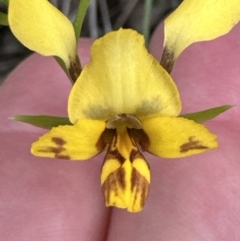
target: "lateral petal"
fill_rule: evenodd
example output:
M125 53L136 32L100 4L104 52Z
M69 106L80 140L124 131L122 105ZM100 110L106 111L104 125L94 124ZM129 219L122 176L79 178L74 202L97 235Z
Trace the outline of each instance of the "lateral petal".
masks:
M211 40L228 33L232 29L234 25L238 23L240 19L240 7L239 0L233 0L229 1L223 0L200 0L202 1L194 0L184 0L176 10L166 18L164 25L165 27L165 31L164 52L162 58L162 63L164 58L166 60L171 57L173 62L181 53L181 52L191 44L195 42L202 41Z
M37 156L63 159L78 160L85 160L90 158L96 155L104 149L105 145L101 142L100 138L105 128L105 123L101 121L93 120L79 120L76 124L72 126L68 125L64 126L59 126L53 129L48 133L39 138L39 140L32 144L31 153Z
M153 154L161 157L170 158L174 158L188 156L204 152L210 149L216 148L218 145L215 135L211 133L201 124L195 123L194 121L190 120L180 117L160 117L146 120L142 122L143 129L148 136L149 141L145 146L143 141L142 143L143 148Z
M70 64L76 62L77 55L76 48L76 41L73 26L69 19L50 3L46 0L10 0L8 18L10 27L14 35L28 48L43 55L50 56L59 56L65 63L69 70L70 68Z

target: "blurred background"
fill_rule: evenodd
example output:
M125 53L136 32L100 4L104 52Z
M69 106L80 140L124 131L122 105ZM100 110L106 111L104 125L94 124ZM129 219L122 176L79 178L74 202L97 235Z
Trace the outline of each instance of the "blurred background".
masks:
M112 30L122 27L135 29L140 32L145 34L146 38L149 39L155 28L160 22L180 4L182 0L91 0L87 15L85 19L81 35L83 37L97 38ZM2 83L7 74L11 72L18 63L29 55L31 51L25 48L12 34L8 26L0 25L0 83ZM79 1L80 0L50 0L50 2L60 9L69 19L73 21ZM7 13L7 6L0 2L0 12Z

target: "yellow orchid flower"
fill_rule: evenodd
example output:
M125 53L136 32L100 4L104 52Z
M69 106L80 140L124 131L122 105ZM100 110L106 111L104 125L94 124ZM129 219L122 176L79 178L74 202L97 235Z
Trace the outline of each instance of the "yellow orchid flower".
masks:
M164 44L164 49L161 61L162 66L170 73L173 66L174 62L182 52L185 49L190 45L195 42L211 40L228 33L240 20L240 7L239 0L229 0L231 1L221 0L184 0L176 10L165 19L164 26L165 35Z
M83 70L73 87L69 96L68 111L70 120L74 126L58 126L40 138L37 142L33 143L31 151L36 156L58 158L74 160L86 160L106 150L106 155L103 163L101 175L101 183L106 205L124 208L131 212L141 212L149 192L150 176L149 166L143 155L144 150L158 156L168 158L174 158L183 157L204 152L217 147L216 136L208 131L204 126L179 116L181 109L181 103L177 87L170 76L146 49L144 43L144 38L134 30L120 30L109 33L95 41L92 47L92 59Z
M80 73L81 68L77 52L77 44L73 26L69 19L54 6L46 0L9 0L8 17L9 25L13 33L20 42L28 48L45 56L57 56L63 60L66 66L67 71L72 79L76 80Z

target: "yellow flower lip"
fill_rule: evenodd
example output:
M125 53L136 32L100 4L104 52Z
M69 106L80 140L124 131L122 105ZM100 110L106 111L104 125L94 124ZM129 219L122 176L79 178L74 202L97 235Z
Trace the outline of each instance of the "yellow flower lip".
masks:
M102 168L101 177L102 191L105 198L106 206L114 206L126 209L131 212L138 212L142 210L149 192L150 176L150 171L149 166L139 148L139 144L135 142L128 130L126 125L118 123L115 129L115 133L110 144L109 144Z

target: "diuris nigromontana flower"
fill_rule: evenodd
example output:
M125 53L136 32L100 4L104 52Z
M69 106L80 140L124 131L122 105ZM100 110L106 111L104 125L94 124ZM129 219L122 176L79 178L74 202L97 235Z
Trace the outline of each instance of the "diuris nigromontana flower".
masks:
M203 152L217 147L216 136L210 133L204 126L193 121L179 116L181 109L181 103L178 91L172 79L169 74L175 61L184 49L196 42L214 39L229 32L240 19L240 9L239 0L226 1L222 0L184 0L176 10L165 19L164 26L165 30L164 48L160 65L147 51L144 45L143 37L133 30L121 30L110 33L94 42L92 49L92 61L81 71L77 53L76 37L71 22L51 4L46 0L9 0L8 20L10 27L15 36L27 47L41 54L57 56L64 61L67 71L73 82L77 79L70 93L68 106L69 118L73 125L58 126L43 136L32 145L32 153L39 156L77 160L87 160L105 150L106 154L102 168L101 183L106 205L124 208L134 213L142 210L149 192L150 176L149 166L143 155L144 150L159 157L172 158L183 157Z
M181 102L177 88L170 76L145 48L143 37L134 30L121 30L112 32L95 41L92 47L92 60L84 69L71 90L68 103L68 113L73 126L61 126L54 128L32 145L32 153L37 156L59 158L74 160L87 160L106 149L106 155L102 166L101 179L102 189L107 206L116 206L120 208L127 208L128 211L137 212L142 209L149 192L150 176L150 168L142 153L146 151L160 157L171 158L183 157L204 152L217 146L216 136L212 134L202 125L179 116L181 109Z

